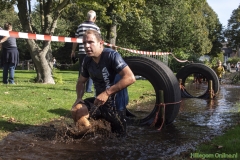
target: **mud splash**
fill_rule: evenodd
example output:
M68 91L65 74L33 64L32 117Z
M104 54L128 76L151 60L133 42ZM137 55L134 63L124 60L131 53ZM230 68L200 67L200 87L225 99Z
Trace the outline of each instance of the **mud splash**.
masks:
M167 126L160 132L155 128L147 126L128 126L127 129L128 135L124 138L116 138L110 131L110 129L107 123L103 121L97 122L91 130L82 136L80 132L78 137L71 136L71 131L76 135L77 130L73 130L72 121L68 118L58 121L51 122L48 124L41 126L35 126L22 131L15 132L9 135L0 142L0 159L22 159L26 160L39 159L67 159L71 160L86 159L170 159L181 154L188 153L194 150L196 146L200 143L211 140L215 136L223 134L226 129L240 122L239 111L239 106L235 104L240 102L240 98L238 94L240 86L222 85L218 97L213 100L209 100L193 98L183 99L179 114L172 125Z

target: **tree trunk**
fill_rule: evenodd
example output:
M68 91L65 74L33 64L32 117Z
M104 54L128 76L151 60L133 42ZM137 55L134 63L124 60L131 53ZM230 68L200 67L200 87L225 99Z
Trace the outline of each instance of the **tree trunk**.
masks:
M49 58L47 60L46 55L52 54L50 53L49 53L51 46L50 48L51 42L49 41L44 41L43 44L43 49L41 49L37 43L34 41L36 40L28 39L27 42L34 65L35 66L37 75L36 82L43 83L55 84L54 80L52 76L52 72L51 61ZM19 11L18 15L24 32L30 33L34 32L32 30L31 23L29 18L30 16L28 13L27 5L27 1L25 0L18 0L18 7Z
M51 50L51 41L45 42L45 45L43 49L40 49L38 45L33 41L35 40L29 40L27 41L30 48L30 52L34 65L36 69L37 76L36 78L36 82L40 83L55 84L54 80L52 76L52 72L53 66L51 62L52 53Z
M107 35L107 39L108 39L110 44L115 45L116 45L117 31L117 25L115 24L111 24L109 27L109 29Z
M36 81L40 83L42 83L55 84L54 80L52 76L52 72L53 66L52 61L52 57L51 42L49 41L43 41L41 45L43 46L42 48L37 44L35 40L29 39L27 41L30 52L34 65L36 69L37 77ZM61 12L70 2L70 0L64 0L60 2L62 3L56 3L57 5L55 9L51 8L54 1L50 0L49 1L39 0L41 12L40 10L41 18L41 33L46 34L53 34L57 24L57 20L59 17ZM19 11L18 16L20 20L23 30L23 32L29 33L33 33L32 26L30 19L30 13L28 12L27 1L28 0L17 0L17 6ZM51 17L53 16L54 18Z
M236 50L238 57L240 57L240 48L238 44Z

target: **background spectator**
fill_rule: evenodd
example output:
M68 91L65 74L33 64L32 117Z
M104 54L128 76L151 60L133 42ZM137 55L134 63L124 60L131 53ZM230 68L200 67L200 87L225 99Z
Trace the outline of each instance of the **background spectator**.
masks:
M3 68L3 83L6 84L10 83L11 84L15 84L14 79L15 69L19 61L19 54L16 42L16 38L12 37L4 36L6 37L0 37L0 45L2 49L1 64ZM12 31L12 27L11 23L7 22L4 26L4 30Z
M96 12L92 10L90 10L87 14L87 20L78 26L78 28L75 34L76 39L77 38L81 38L82 39L85 32L90 29L98 31L100 34L100 30L98 26L94 23L96 20ZM86 54L83 43L79 43L79 51L77 55L77 56L79 59L79 77L81 71L83 59L85 58ZM90 77L86 84L86 91L87 93L91 93L92 91L92 84L93 82L91 78ZM75 50L77 46L77 43L73 43L71 56L72 60L74 60L76 55L75 54Z

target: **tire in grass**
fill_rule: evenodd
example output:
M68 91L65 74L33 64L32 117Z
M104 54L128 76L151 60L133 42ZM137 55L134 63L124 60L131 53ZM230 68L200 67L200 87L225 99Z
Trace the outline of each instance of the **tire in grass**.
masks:
M128 57L124 58L126 62L129 66L135 75L138 75L143 77L151 83L153 87L156 94L156 101L150 114L145 117L146 118L138 119L138 123L141 125L151 125L154 121L159 107L160 101L159 95L160 95L159 91L163 89L164 97L164 103L166 104L165 111L165 120L164 124L167 125L172 123L176 117L179 111L181 98L181 95L178 81L176 77L170 68L163 63L153 58L142 56L131 56L133 57ZM157 121L154 126L158 126L161 125L162 121L161 113L159 113L158 116ZM168 103L175 103L173 104L167 104ZM128 110L127 113L129 112Z
M207 82L209 82L209 80L212 80L212 89L214 90L214 94L217 94L219 91L219 80L214 70L207 66L201 63L192 63L190 64L189 64L180 69L177 73L176 76L178 80L182 79L182 85L185 86L187 77L191 75L197 73L195 74L200 74L204 77L205 77ZM188 93L186 94L185 94L182 93L182 98L204 98L209 98L209 85L207 89L202 95L196 96L190 95L189 92L185 91L184 92ZM184 97L183 96L183 95L186 96Z

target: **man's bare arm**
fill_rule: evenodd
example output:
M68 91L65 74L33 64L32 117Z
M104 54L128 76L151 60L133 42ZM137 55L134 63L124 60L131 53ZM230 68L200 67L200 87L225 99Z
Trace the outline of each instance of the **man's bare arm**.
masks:
M108 87L107 94L109 94L110 95L119 91L127 87L132 84L136 81L135 77L133 73L129 67L130 66L126 66L119 74L122 78L115 84L109 88Z
M77 47L77 44L79 43L73 43L72 45L71 58L74 57L75 57L75 51Z
M86 78L81 75L80 76L78 79L76 86L77 99L82 99L82 98L84 94L85 88L85 84L88 79L89 78Z
M99 106L104 104L107 100L110 95L115 93L127 87L136 81L134 74L132 72L128 66L127 66L119 73L121 77L121 78L118 82L103 92L97 96L94 102L94 105Z

